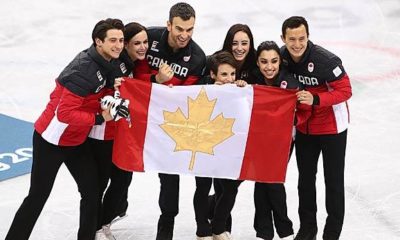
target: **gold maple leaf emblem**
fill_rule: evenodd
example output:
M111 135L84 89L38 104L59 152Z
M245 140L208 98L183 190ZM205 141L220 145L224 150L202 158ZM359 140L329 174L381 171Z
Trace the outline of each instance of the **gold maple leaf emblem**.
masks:
M176 145L174 151L191 151L192 153L191 160L189 166L189 170L193 170L196 152L200 152L208 154L214 154L213 148L225 140L234 135L232 130L234 119L232 118L224 118L222 113L221 113L211 121L210 119L213 112L217 99L209 100L204 88L203 87L195 100L188 97L188 117L185 116L180 108L179 108L174 112L163 111L164 123L159 126L175 141Z

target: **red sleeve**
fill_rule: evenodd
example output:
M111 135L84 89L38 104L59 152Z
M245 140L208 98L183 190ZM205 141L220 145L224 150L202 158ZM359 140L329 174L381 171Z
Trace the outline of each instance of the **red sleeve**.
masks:
M298 103L296 107L295 117L296 117L295 125L298 126L303 124L310 118L312 110L312 106L304 104L300 104Z
M134 78L150 82L151 80L151 75L152 75L150 67L146 59L142 60L140 60L136 61L134 72Z
M352 90L349 78L347 74L345 74L341 79L327 83L329 89L331 89L330 91L319 93L318 94L320 102L319 101L319 106L330 106L338 104L347 100L352 96Z
M66 88L64 88L57 110L57 117L59 121L65 123L73 125L82 126L93 126L95 122L95 113L91 113L86 111L82 111L81 108L85 99L85 97L78 96L70 91Z

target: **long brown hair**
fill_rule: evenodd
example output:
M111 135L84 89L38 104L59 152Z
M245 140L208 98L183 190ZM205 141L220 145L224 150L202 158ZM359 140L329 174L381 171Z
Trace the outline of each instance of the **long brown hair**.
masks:
M240 70L245 69L250 69L254 67L256 67L256 58L255 53L254 40L253 35L248 25L244 24L233 24L235 25L231 26L226 35L223 45L222 50L228 51L228 52L232 53L232 50L233 40L236 33L241 31L245 33L246 33L249 38L250 42L250 46L248 55L247 55L243 64Z

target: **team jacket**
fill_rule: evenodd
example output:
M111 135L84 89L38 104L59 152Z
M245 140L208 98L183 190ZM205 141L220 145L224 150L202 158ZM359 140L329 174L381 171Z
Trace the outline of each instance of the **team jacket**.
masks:
M270 86L279 87L285 89L300 89L302 88L302 84L301 84L294 78L293 74L289 73L286 68L287 67L280 66L280 70L277 77L274 80L271 84L266 83L262 74L259 69L257 69L253 72L254 76L254 78L253 79L249 79L249 84L267 85Z
M349 122L349 114L347 100L353 95L349 78L344 69L341 60L337 56L325 49L308 41L308 45L303 57L298 63L294 62L285 46L280 49L284 60L288 65L289 72L294 73L295 78L304 85L304 89L312 93L314 97L313 105L309 108L310 116L307 121L301 124L297 125L297 130L303 133L315 135L328 134L336 134L342 132L347 129Z
M91 130L89 134L89 138L100 140L113 140L114 138L115 129L116 125L115 121L108 121L98 125L94 125ZM116 61L119 65L119 67L117 63L114 78L109 80L114 81L116 77L133 77L134 62L130 58L125 50L121 54L119 60L122 62ZM108 95L114 96L114 87L110 86L105 89L103 96ZM100 115L103 109L99 109L99 113ZM126 119L122 119L123 121Z
M194 85L202 75L206 60L203 50L191 39L187 46L174 53L172 49L168 44L168 31L166 27L154 27L148 29L149 47L146 57L146 60L141 61L137 61L137 67L136 65L134 76L138 79L155 82L155 76L158 72L159 67L161 63L165 63L169 64L174 72L174 75L172 79L164 83L167 85L171 84L176 85Z
M82 144L86 139L91 129L96 123L99 124L104 120L98 114L100 107L99 99L104 95L105 88L109 88L113 86L113 80L118 73L117 68L123 69L125 65L116 60L109 62L99 55L93 44L90 48L79 53L68 66L64 69L56 80L56 87L50 95L50 100L46 107L34 125L35 130L47 141L55 145L64 146L74 146Z
M243 80L249 83L253 80L251 79L258 78L256 77L258 69L258 68L255 62L250 62L246 63L246 61L243 66L239 69L237 69L236 76L236 80Z
M264 77L258 68L254 73L255 78L250 80L250 84L266 85L269 86L278 87L284 89L300 90L303 89L303 85L293 76L293 74L288 72L287 67L283 64L281 64L279 73L272 83L267 83L264 79ZM296 107L296 114L295 125L301 124L308 120L310 116L310 106L302 104L298 104Z

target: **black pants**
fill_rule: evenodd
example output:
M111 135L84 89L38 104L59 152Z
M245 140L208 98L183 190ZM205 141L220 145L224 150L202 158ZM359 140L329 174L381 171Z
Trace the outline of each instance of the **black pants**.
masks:
M197 228L196 235L200 237L210 236L213 234L219 234L226 231L231 232L231 226L232 222L231 213L236 197L238 188L242 181L222 179L215 179L204 177L196 177L196 189L194 197L194 205ZM216 192L215 195L208 196L213 181L214 179L214 188ZM208 219L212 219L212 224L209 223ZM211 207L212 214L209 213ZM215 214L219 214L221 216L216 216Z
M196 183L196 188L193 200L194 209L195 213L195 217L197 226L196 235L200 237L212 236L212 231L211 226L209 222L209 210L210 206L209 201L209 193L211 188L212 182L212 178L204 177L195 177Z
M293 234L293 226L292 221L288 218L287 214L286 195L284 184L280 183L262 183L256 182L254 190L255 215L254 222L254 228L256 231L256 236L264 239L268 239L272 240L274 236L274 232L273 225L275 224L276 231L281 238L288 236Z
M223 190L223 188L219 180L214 178L213 180L214 194L209 196L208 195L209 212L208 210L209 217L207 217L211 220L213 219L214 215L215 208L217 200L222 194ZM232 218L230 213L229 216L227 218L225 226L226 231L231 232L232 226Z
M89 138L88 141L90 148L90 152L98 165L99 173L99 187L100 193L98 201L98 220L97 229L101 229L102 225L108 224L119 215L126 211L128 203L127 200L128 189L132 178L132 173L120 169L112 163L113 140L98 140Z
M347 130L339 134L325 135L307 135L297 131L296 138L296 155L299 174L298 185L299 203L299 207L298 211L300 219L300 228L317 228L316 214L317 210L316 199L316 185L315 187L317 169L317 165L320 153L322 153L325 183L325 192L327 216L323 237L331 236L335 238L339 237L341 232L344 218L345 206L344 180L345 155L347 135Z
M113 140L100 140L89 138L87 140L90 150L90 152L96 163L98 168L98 183L99 189L98 208L98 212L97 229L100 229L102 225L103 213L103 194L108 184L110 176L112 161L112 156Z
M132 180L132 172L125 171L112 164L110 180L110 183L104 195L103 202L103 214L102 225L109 224L114 219L118 216L126 215L125 214L128 207L128 190Z
M168 228L169 230L173 230L174 220L177 215L179 211L179 175L171 174L167 174L159 173L160 183L160 187L159 204L161 213L158 224L158 230Z
M28 239L39 216L49 196L59 169L63 162L68 169L78 186L78 189L81 195L80 208L80 222L77 240L93 240L96 232L97 210L98 206L97 201L99 195L97 169L96 164L89 154L88 149L87 142L81 145L72 147L65 147L53 145L46 141L35 131L33 135L33 162L31 174L31 183L28 195L24 200L17 212L15 216L6 238L8 240L24 240Z
M217 235L222 233L226 231L231 232L231 212L234 206L239 186L244 181L238 180L224 179L220 179L214 178L214 184L216 189L218 189L215 195L215 201L216 199L215 205L214 214L213 218L211 222L212 228L212 233Z

